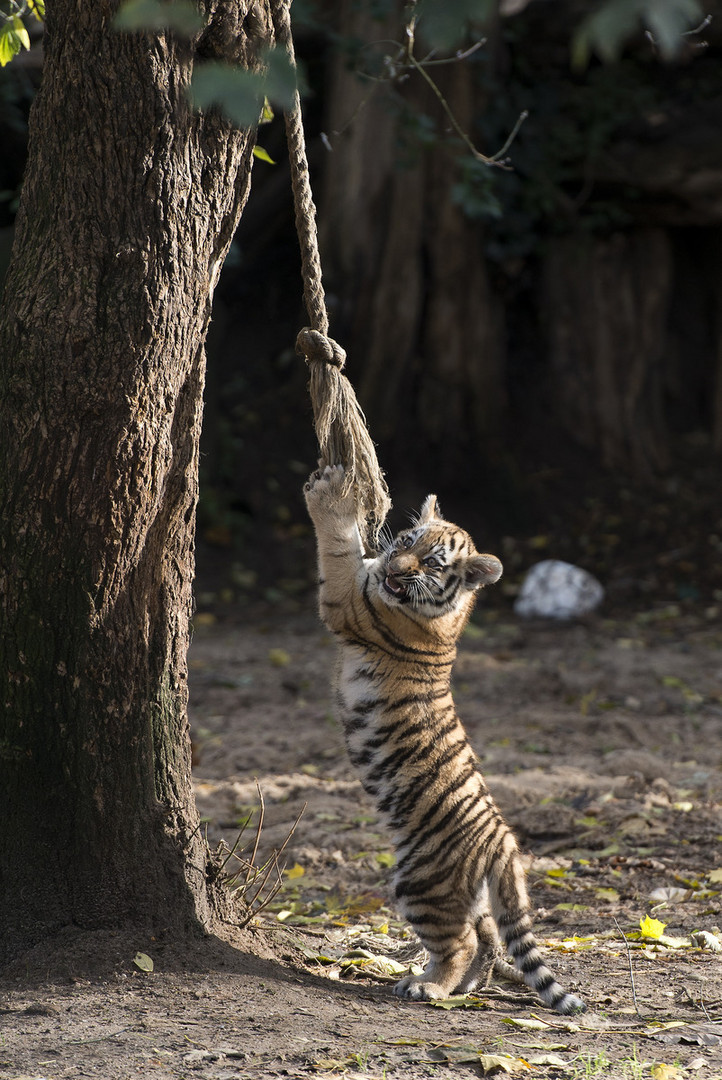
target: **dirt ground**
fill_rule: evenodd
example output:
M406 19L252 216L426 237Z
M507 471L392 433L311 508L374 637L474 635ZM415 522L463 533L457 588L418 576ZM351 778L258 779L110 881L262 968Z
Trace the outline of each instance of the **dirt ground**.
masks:
M329 685L334 646L317 621L310 599L257 609L240 621L199 610L191 656L192 719L197 797L211 846L236 844L240 827L251 818L225 868L247 878L259 817L258 784L264 801L263 825L246 896L255 912L247 930L179 954L172 941L100 937L68 945L66 974L44 974L42 955L0 979L0 1077L197 1078L201 1080L320 1076L411 1078L516 1074L551 1078L722 1077L722 849L722 626L719 610L667 605L615 620L599 616L575 625L523 624L508 609L480 609L463 640L455 676L456 702L494 794L528 854L529 882L544 953L565 986L583 995L590 1011L574 1018L556 1018L522 988L499 981L472 997L434 1005L396 1001L390 990L397 972L419 960L418 947L389 904L390 845L345 756L341 732L332 715ZM282 889L271 896L276 878L273 852L286 842ZM133 963L137 952L153 959L152 973ZM91 964L95 950L107 960L101 973Z

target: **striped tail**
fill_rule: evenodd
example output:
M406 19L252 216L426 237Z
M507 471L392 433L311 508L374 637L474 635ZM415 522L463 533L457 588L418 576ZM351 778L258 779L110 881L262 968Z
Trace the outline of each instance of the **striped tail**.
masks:
M532 929L531 919L528 912L524 911L515 915L508 912L500 913L496 919L501 937L525 983L536 992L543 1002L558 1013L567 1014L585 1011L587 1007L580 998L564 990L544 963L538 948Z

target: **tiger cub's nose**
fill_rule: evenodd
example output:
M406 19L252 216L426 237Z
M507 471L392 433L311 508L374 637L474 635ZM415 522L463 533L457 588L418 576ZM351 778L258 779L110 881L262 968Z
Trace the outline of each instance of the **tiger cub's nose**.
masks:
M416 556L407 552L402 552L395 555L389 560L388 569L394 575L399 576L417 571L419 565Z

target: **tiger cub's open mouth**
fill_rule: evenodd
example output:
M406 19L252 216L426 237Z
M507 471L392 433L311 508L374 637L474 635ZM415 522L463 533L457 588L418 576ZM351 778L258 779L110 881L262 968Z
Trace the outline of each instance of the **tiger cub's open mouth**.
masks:
M407 587L400 581L391 574L388 574L383 582L383 586L386 592L400 600L404 600L407 595Z

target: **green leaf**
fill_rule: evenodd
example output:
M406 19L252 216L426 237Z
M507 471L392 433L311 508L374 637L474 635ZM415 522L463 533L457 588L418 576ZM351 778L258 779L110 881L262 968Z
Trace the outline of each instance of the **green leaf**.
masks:
M45 17L45 0L28 0L28 7L30 11L38 21L44 21Z
M248 128L269 120L273 115L269 102L283 109L289 109L294 105L297 82L297 73L286 52L281 47L264 50L262 59L265 66L264 70L251 72L240 67L219 62L209 62L196 67L191 80L190 95L195 108L204 109L217 105L233 123L242 128Z
M266 150L260 146L256 145L253 150L253 156L260 160L264 161L275 166L276 163L270 156Z
M683 35L701 22L704 13L697 0L645 0L643 18L649 29L662 57L667 60L675 57L681 47Z
M484 26L494 14L497 6L494 0L420 0L416 7L419 33L432 48L447 51L461 46L469 37L469 24Z
M181 35L189 37L201 30L206 23L192 0L126 0L113 19L114 29L130 32L139 31L155 31L172 30Z
M195 67L190 84L190 95L193 105L199 109L208 109L217 105L232 122L242 129L257 125L261 113L264 90L264 81L261 74L220 62L213 61Z
M572 66L577 70L585 68L588 64L591 54L595 53L603 61L612 62L618 59L628 39L638 32L641 25L647 27L656 48L664 59L669 60L678 54L685 34L701 22L704 12L697 0L608 0L582 22L572 40Z
M639 0L608 0L600 8L582 22L572 40L572 67L576 70L584 69L588 64L592 53L596 53L603 61L612 62L618 58L625 42L634 32L639 24L640 7Z
M0 29L0 66L4 66L15 57L22 47L29 49L30 43L28 33L18 15L4 23Z
M291 62L286 50L282 48L270 48L264 51L262 58L266 68L264 83L265 91L265 97L278 106L284 109L289 109L293 107L297 85L297 70ZM264 99L264 114L267 104Z
M29 50L30 48L30 40L28 32L23 23L19 15L15 15L12 20L14 29L21 46Z
M537 1019L533 1019L510 1017L504 1017L500 1022L525 1030L547 1031L550 1029L550 1025L543 1021Z
M150 956L142 952L137 952L132 962L142 971L149 973L154 970L154 963Z

